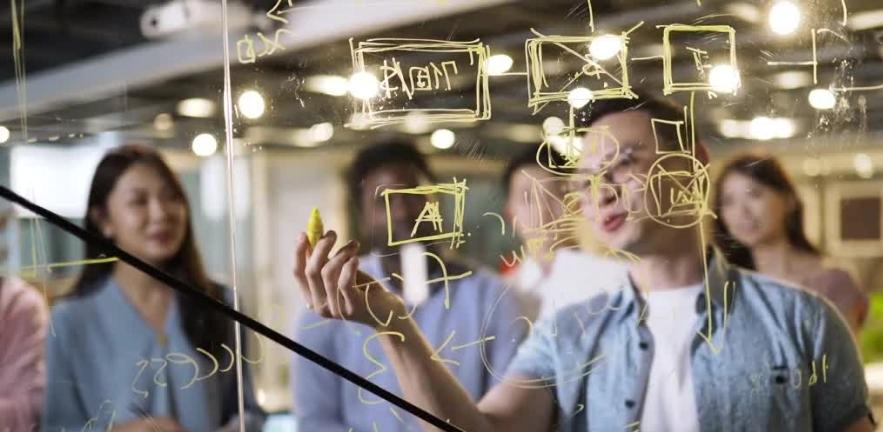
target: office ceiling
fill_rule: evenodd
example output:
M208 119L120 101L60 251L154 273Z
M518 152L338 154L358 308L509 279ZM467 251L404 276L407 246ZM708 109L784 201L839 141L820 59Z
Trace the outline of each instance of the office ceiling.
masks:
M267 111L260 119L249 120L236 113L234 135L255 148L277 147L298 150L296 135L324 121L334 125L334 137L322 146L347 146L368 142L382 135L408 135L424 141L436 126L455 130L458 144L450 151L468 155L501 156L512 153L513 147L541 139L541 123L552 114L567 121L568 103L552 102L537 113L529 107L525 41L543 35L589 36L589 10L585 1L422 1L340 0L280 2L281 9L291 9L280 21L266 18L276 0L230 1L231 85L236 96L246 89L257 89L266 99ZM3 123L13 131L13 142L24 140L23 127L32 142L70 145L109 133L122 140L151 141L163 146L187 148L200 131L223 135L222 101L223 69L218 1L190 0L179 4L193 23L154 37L142 28L145 14L168 8L174 3L142 0L32 0L23 5L20 1L0 5L0 96ZM883 84L883 17L874 17L875 0L846 0L848 26L842 26L843 6L839 0L799 2L804 16L794 37L776 37L767 27L768 2L706 0L663 3L649 0L596 0L590 5L596 34L625 32L644 22L629 34L626 68L631 85L656 94L663 94L663 25L726 25L734 28L741 87L735 95L695 92L698 131L714 146L741 145L745 140L725 136L724 123L745 129L756 116L791 119L796 139L811 137L831 146L830 138L849 136L859 146L883 131L883 90L856 90ZM413 38L449 41L481 41L494 54L507 54L515 61L508 75L489 77L491 120L463 123L390 125L373 130L345 129L357 107L350 96L331 96L315 92L308 82L319 74L347 77L354 72L349 37L356 43L375 38ZM725 34L713 32L682 32L673 36L672 80L700 74L697 59L710 64L728 60ZM475 100L475 80L453 78L450 91L415 92L408 108L450 108ZM570 77L585 67L586 44L570 44L571 51L547 51L542 60L551 80ZM262 52L258 31L270 41L282 30L278 48L246 65L237 60L237 42L249 37L257 54ZM814 87L857 89L837 92L839 105L832 111L818 111L809 105L806 94ZM178 114L179 101L195 97L212 99L217 106L208 118L193 118ZM436 61L437 55L411 51L396 54L403 65ZM169 114L174 127L157 127L157 114ZM614 62L606 70L621 81L622 71ZM16 29L23 29L23 50L16 50ZM682 90L672 96L686 104L690 93ZM816 32L816 50L812 49L811 29L824 29ZM814 53L817 61L816 84L812 83ZM705 51L693 57L682 46ZM794 142L774 138L769 144Z

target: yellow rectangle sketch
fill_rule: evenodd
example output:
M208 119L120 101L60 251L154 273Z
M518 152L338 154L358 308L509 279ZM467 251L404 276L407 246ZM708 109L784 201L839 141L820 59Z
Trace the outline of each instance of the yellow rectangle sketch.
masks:
M677 153L682 153L693 154L689 149L685 147L683 136L683 128L686 122L682 120L664 120L655 118L651 118L651 124L656 145L656 154ZM666 145L660 142L659 133L662 128L674 128L674 133L673 135L677 137L678 146L678 150L665 150Z
M529 39L525 42L525 51L527 62L527 73L529 100L528 105L536 113L550 102L566 102L570 91L577 87L584 87L592 91L593 99L636 98L629 83L627 63L628 59L628 32L621 34L622 46L616 57L616 65L619 69L619 73L607 71L611 67L603 65L588 53L588 48L595 36L542 36ZM551 74L544 65L544 57L548 58L551 49L555 49L578 60L581 68L561 83L551 83L549 78Z
M429 122L471 122L490 119L491 115L490 97L486 65L489 49L478 40L464 42L420 39L401 39L381 38L359 42L356 47L350 39L354 73L367 72L375 75L379 82L379 92L376 97L355 101L355 111L362 125L372 128L404 123L408 114L420 114ZM457 101L456 105L428 107L416 104L415 98L423 95L425 101L436 103L444 96L460 96L465 84L466 94L474 93L474 98L449 97L447 101Z
M676 82L673 77L673 64L672 35L679 33L692 33L701 35L702 33L719 34L725 35L728 46L723 48L725 51L723 56L728 60L726 64L737 70L737 64L735 38L735 31L731 26L723 25L694 25L674 24L663 26L663 62L664 94L668 95L674 92L683 91L711 91L712 88L708 81ZM684 50L689 51L700 72L700 75L704 74L704 69L712 66L705 63L705 59L709 58L714 54L704 50L688 47L683 47Z
M451 239L451 248L456 248L464 242L463 219L465 210L466 180L459 181L455 178L451 183L445 183L400 189L387 189L382 192L385 201L387 218L388 245L393 246L417 242ZM424 196L426 201L420 213L415 220L409 238L395 238L391 220L392 209L390 197L397 194ZM442 212L440 196L447 196L452 199L453 203L452 215L449 221L445 221ZM432 234L415 236L422 224L431 224Z

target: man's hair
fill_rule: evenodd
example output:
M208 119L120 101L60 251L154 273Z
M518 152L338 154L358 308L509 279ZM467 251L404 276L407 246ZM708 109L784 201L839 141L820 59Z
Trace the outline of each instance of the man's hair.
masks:
M589 127L601 118L609 114L633 111L641 111L646 113L652 118L669 121L682 121L684 117L683 107L676 104L668 99L662 99L641 91L634 91L638 98L630 99L604 99L587 105L577 113L575 121L579 127ZM670 149L678 145L677 129L670 126L657 128L659 136ZM681 130L684 135L687 130Z
M352 162L346 174L346 178L350 196L358 202L357 208L361 209L361 197L364 178L374 171L382 167L399 164L414 167L431 181L435 181L435 176L431 171L425 158L411 142L400 140L388 140L367 147L359 151Z
M566 162L565 158L558 152L550 147L543 149L541 145L531 145L520 152L513 158L508 163L503 173L502 182L505 193L505 197L509 196L512 178L519 169L528 166L540 166L537 160L537 155L541 150L549 152L549 157L552 163L559 167L565 166Z

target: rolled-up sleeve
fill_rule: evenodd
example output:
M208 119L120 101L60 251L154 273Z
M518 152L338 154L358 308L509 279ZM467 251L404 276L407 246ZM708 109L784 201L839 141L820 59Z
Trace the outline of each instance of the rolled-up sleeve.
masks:
M554 323L554 317L549 317L532 326L528 335L524 342L520 345L514 358L508 367L506 375L507 379L521 382L532 387L546 387L552 385L555 380L555 346L553 337Z

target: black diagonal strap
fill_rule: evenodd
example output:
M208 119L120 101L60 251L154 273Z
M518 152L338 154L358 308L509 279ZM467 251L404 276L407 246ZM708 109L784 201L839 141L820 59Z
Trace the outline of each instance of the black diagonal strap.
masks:
M238 311L196 289L165 272L133 256L109 241L70 222L59 215L28 200L4 186L0 186L0 197L23 207L44 218L53 225L104 251L109 256L113 256L185 295L189 296L203 306L218 312L314 363L387 401L434 426L449 432L463 432L461 429L435 416L377 385L270 328L258 321Z

